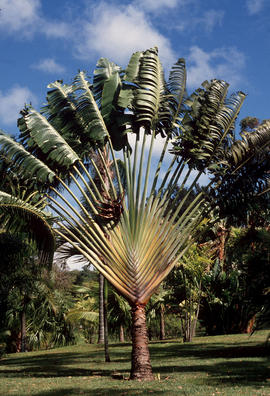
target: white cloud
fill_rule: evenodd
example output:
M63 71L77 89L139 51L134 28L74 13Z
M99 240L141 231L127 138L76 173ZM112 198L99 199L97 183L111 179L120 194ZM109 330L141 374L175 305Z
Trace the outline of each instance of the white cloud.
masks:
M47 58L40 61L40 62L32 66L33 68L44 72L51 73L63 73L65 72L65 68L61 65L55 62L55 60L51 58Z
M226 81L231 85L234 86L240 82L242 77L242 71L245 65L245 56L235 48L222 48L216 49L208 53L196 46L190 48L190 53L187 59L188 69L188 77L187 82L190 87L199 87L204 80L210 80L214 78L222 79Z
M155 162L157 162L160 158L161 153L163 149L165 142L166 139L161 137L159 134L155 139L154 144L152 150L152 154ZM134 154L134 150L136 139L136 134L132 133L128 133L128 141L132 148ZM151 135L147 135L145 144L146 152L148 153L151 143ZM139 145L140 150L142 146L143 136L143 131L142 129L140 136ZM167 151L166 158L164 159L168 160L171 156L168 152L168 150L172 147L170 142ZM147 155L144 157L147 158Z
M64 22L58 21L50 21L43 17L41 11L41 0L0 0L0 7L1 11L0 18L0 29L7 34L19 34L19 37L30 37L35 33L40 32L48 37L63 38L67 36L71 33L71 27Z
M7 32L11 33L15 32L19 32L22 34L28 34L32 31L34 26L38 19L38 14L40 6L40 0L0 0L1 17L0 18L0 27Z
M23 87L18 85L15 85L6 92L0 92L0 117L1 123L10 124L14 123L18 119L20 110L24 107L25 104L29 104L31 101L34 105L37 101L35 96L27 87Z
M94 55L105 56L122 65L129 60L132 53L139 50L143 50L154 46L158 46L162 63L166 65L174 63L177 59L173 51L169 40L161 34L154 28L144 12L131 5L127 7L118 6L114 7L108 3L102 3L92 12L92 19L82 26L83 32L83 38L79 38L77 44L77 51L79 56L83 58L88 59Z
M71 36L72 34L73 29L71 25L64 22L56 21L49 21L45 19L40 19L40 31L44 34L49 38L66 38Z
M181 31L185 31L188 29L192 29L193 30L198 28L199 27L208 32L212 32L216 25L217 25L221 26L225 13L224 11L220 10L208 9L210 10L205 11L202 15L198 17L190 15L187 19L183 18L182 19L177 25L177 29Z
M207 31L211 32L215 26L215 25L219 25L220 26L223 20L224 14L225 14L224 11L218 10L209 10L205 12L201 18L198 18L198 24L202 25Z
M262 9L264 5L264 0L247 0L246 3L247 8L248 12L250 15L254 15L260 12Z
M164 7L171 8L172 8L176 7L179 2L179 0L140 0L133 3L135 4L139 7L143 7L142 8L148 11L155 11L161 8L164 9Z

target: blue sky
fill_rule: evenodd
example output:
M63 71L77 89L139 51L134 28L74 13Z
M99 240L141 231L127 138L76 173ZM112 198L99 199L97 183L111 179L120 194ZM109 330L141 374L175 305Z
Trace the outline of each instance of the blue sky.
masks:
M133 1L53 0L0 0L0 60L1 74L0 97L0 128L10 133L16 133L16 121L19 111L25 104L31 102L38 110L45 99L48 84L60 78L69 83L79 69L88 71L91 76L97 60L100 56L107 57L124 67L132 53L137 50L143 50L156 45L159 47L160 55L166 71L180 57L185 57L187 64L189 92L198 87L205 79L220 78L230 82L232 91L241 90L248 94L240 118L250 115L263 119L270 118L269 76L270 64L270 2L266 0L140 0Z

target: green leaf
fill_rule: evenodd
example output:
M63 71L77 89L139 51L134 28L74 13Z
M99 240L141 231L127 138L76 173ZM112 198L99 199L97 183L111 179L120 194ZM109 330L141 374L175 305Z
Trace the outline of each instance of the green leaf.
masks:
M76 106L76 110L79 116L83 123L83 127L86 135L91 142L92 142L93 146L103 146L108 136L108 132L104 121L100 111L91 91L90 86L87 80L84 72L79 72L75 78L73 86L73 90L77 95Z
M29 204L13 196L7 194L0 191L0 216L1 222L6 231L14 233L23 233L29 241L35 243L39 252L39 257L41 265L51 265L55 248L55 242L54 233L50 224L48 223L51 221L50 217L46 216L44 212Z
M24 116L24 120L30 135L33 140L40 150L46 155L45 159L48 163L52 160L55 165L61 167L68 168L81 159L77 155L60 134L47 120L47 119L38 112L31 108L30 107L28 111Z
M55 177L55 173L46 165L41 161L31 154L21 145L8 136L4 134L4 132L0 130L0 142L1 152L5 154L17 167L19 173L24 177L32 177L36 178L39 182L47 184L53 182Z

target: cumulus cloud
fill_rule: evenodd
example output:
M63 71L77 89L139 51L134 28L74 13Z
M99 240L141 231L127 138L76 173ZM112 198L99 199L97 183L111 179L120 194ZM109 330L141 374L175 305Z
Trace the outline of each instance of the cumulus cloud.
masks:
M56 62L54 59L50 58L46 58L37 63L32 66L35 69L48 73L63 73L65 72L65 68L61 65L57 63Z
M0 18L0 28L4 33L9 34L19 33L21 37L32 37L33 34L39 32L49 37L53 37L57 38L61 37L65 37L69 34L71 29L65 22L48 20L42 16L41 7L41 0L0 0L1 17Z
M0 91L0 120L5 124L10 124L14 123L18 119L20 110L24 107L25 104L31 102L34 106L37 101L35 95L26 87L18 86L20 85L16 85L5 92Z
M264 5L264 0L247 0L246 3L247 8L248 12L250 15L254 15L260 12L262 9Z
M34 24L38 21L38 15L40 7L40 0L23 0L25 1L17 0L0 0L1 15L0 22L0 27L6 31L11 33L20 31L21 32L30 33L33 29Z
M125 7L122 6L114 7L108 3L101 3L99 7L92 11L92 18L82 26L83 32L83 36L77 44L77 54L82 58L88 59L94 55L101 55L121 64L127 62L132 52L155 46L159 46L160 56L165 65L174 63L177 59L173 51L169 40L155 29L147 17L145 13L132 5Z
M243 54L234 47L216 49L210 52L206 52L197 46L192 46L190 52L187 58L188 70L188 76L187 83L191 88L198 87L205 80L209 80L215 78L224 79L233 86L237 85L241 80L242 71L245 65L245 58Z

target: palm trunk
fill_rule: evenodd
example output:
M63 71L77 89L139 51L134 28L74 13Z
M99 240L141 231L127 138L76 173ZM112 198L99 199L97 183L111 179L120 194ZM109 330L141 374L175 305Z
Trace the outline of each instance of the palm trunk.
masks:
M148 339L146 323L145 304L133 304L131 308L132 308L132 364L130 376L130 379L141 380L154 380L150 359L150 355L148 345Z
M119 341L121 342L125 342L124 329L123 325L121 323L119 330Z
M165 328L164 311L165 311L164 306L165 305L161 304L160 309L160 340L164 340L165 338Z
M108 324L107 309L108 293L108 289L107 280L104 280L104 348L105 358L105 362L110 362L109 350L108 341Z
M20 315L21 329L21 345L20 350L21 352L25 352L26 350L26 318L25 307L23 307L23 309Z
M102 274L99 274L99 327L98 340L98 344L104 344L104 278Z

